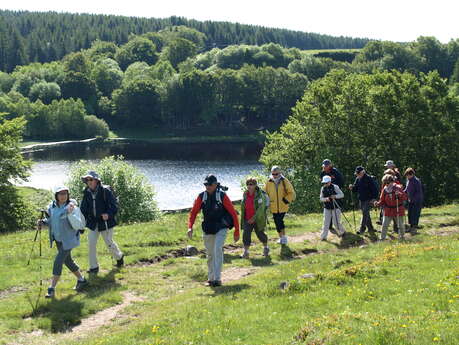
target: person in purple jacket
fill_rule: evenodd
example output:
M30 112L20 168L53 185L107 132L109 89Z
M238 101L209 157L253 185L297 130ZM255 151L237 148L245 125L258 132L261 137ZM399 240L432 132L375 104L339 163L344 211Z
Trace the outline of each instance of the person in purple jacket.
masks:
M408 222L410 226L410 231L412 235L416 234L419 222L422 206L423 208L424 197L423 188L420 179L415 176L415 172L413 168L407 168L404 175L407 179L406 187L404 191L408 194Z

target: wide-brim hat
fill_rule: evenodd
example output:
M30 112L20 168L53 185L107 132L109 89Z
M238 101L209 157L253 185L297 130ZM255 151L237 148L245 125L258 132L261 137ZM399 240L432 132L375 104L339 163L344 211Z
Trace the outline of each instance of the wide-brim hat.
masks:
M332 181L331 177L327 175L323 176L322 180L322 184L328 183Z
M65 186L58 186L53 189L54 194L56 194L62 191L66 191L69 192L69 188Z
M81 177L82 180L85 184L87 178L91 178L96 180L101 181L101 180L97 172L93 171L87 171L89 172L85 175Z

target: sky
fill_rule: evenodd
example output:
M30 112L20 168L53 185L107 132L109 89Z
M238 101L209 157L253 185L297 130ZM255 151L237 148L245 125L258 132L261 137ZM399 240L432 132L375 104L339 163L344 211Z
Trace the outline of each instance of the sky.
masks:
M78 13L111 14L129 16L164 18L174 15L199 20L227 21L325 34L336 36L347 36L396 41L401 42L412 41L421 36L434 36L445 43L452 39L459 38L459 27L458 23L459 1L455 0L386 0L382 1L366 0L324 0L320 1L300 0L235 0L229 1L191 0L159 0L153 1L143 0L113 1L105 0L79 0L75 1L63 0L15 0L0 4L1 9L37 11L52 11Z

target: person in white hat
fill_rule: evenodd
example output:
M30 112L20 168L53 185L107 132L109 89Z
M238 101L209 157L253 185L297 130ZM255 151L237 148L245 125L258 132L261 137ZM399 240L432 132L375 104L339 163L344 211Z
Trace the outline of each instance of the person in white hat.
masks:
M94 171L90 171L84 176L82 176L82 180L87 186L84 192L81 204L81 210L87 221L87 226L90 230L88 235L89 245L89 261L90 265L88 273L95 274L99 273L99 266L97 258L97 242L100 234L102 236L107 247L116 261L117 268L124 266L124 256L117 244L113 239L114 229L116 225L115 215L118 211L118 203L110 188L102 185L99 175Z
M55 198L49 205L47 209L47 218L40 221L40 225L48 225L50 245L51 247L55 241L58 252L55 258L53 266L53 276L51 284L47 290L46 298L54 298L56 286L60 278L64 264L77 278L77 282L75 288L77 291L82 289L89 284L81 273L79 267L72 258L71 253L72 249L80 245L80 233L79 229L74 229L67 218L74 212L77 207L76 200L70 199L68 187L61 186L54 189L54 194Z
M340 201L344 196L344 194L337 184L332 184L332 180L330 176L326 175L322 177L322 186L319 199L324 204L323 223L322 231L320 237L323 242L327 239L329 228L330 222L332 222L338 232L338 236L342 237L345 233L345 229L341 222L341 209Z

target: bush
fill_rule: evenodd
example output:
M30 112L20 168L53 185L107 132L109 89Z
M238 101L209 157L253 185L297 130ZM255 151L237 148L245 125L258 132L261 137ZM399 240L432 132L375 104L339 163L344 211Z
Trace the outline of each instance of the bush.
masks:
M86 136L89 137L98 137L107 138L109 135L109 128L107 124L104 120L100 119L93 115L89 115L84 117L84 119L86 130Z
M77 162L71 166L69 178L67 184L70 190L71 196L81 202L85 186L81 180L81 176L84 176L88 170L94 170L98 172L104 185L110 185L114 191L119 200L119 209L117 219L120 223L142 222L151 221L159 218L159 213L155 199L154 187L148 181L146 177L142 174L133 166L123 161L123 157L112 157L105 158L99 163L84 161Z

